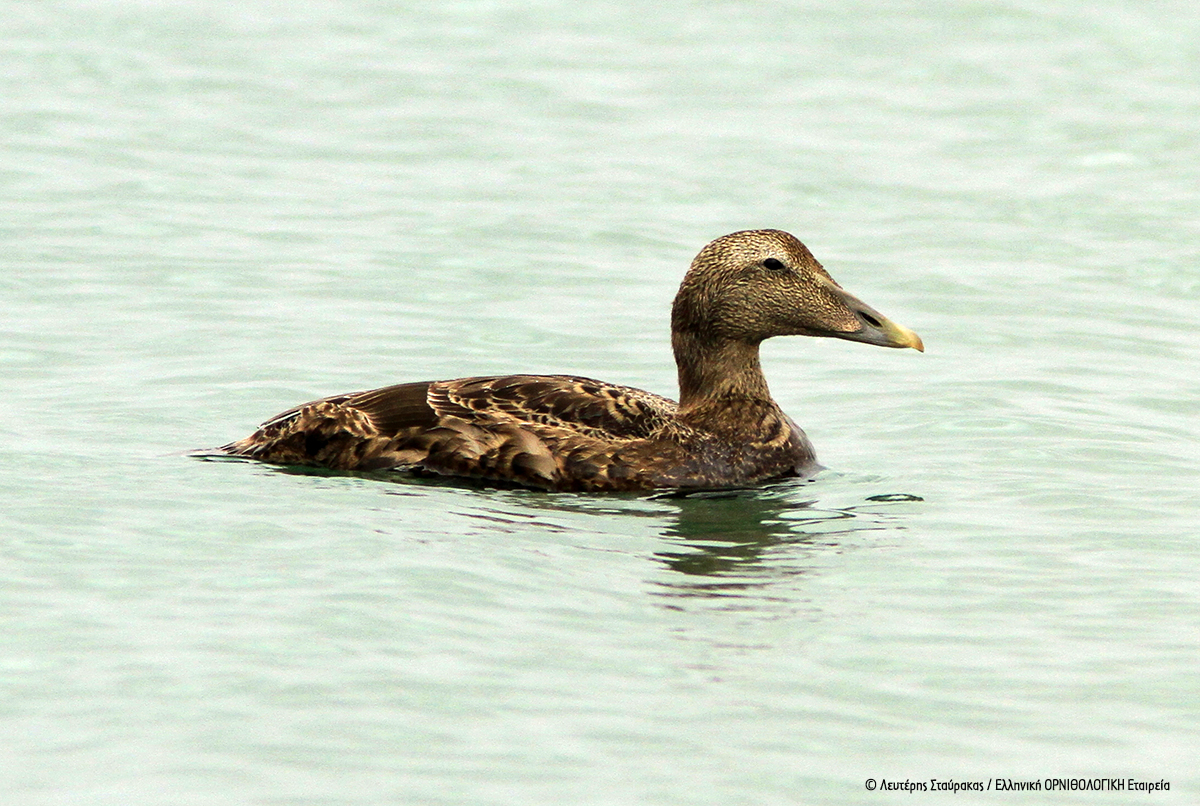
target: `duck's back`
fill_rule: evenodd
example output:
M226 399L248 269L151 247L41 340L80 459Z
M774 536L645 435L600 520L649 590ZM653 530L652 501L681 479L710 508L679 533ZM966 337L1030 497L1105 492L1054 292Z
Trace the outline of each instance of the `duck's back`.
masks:
M652 486L624 455L641 443L656 442L674 425L675 402L640 390L579 377L518 375L403 384L322 399L293 408L267 421L253 435L220 448L225 453L278 464L318 466L341 470L411 469L554 489L633 489Z
M518 375L403 384L322 399L293 408L267 421L253 435L220 448L223 453L279 464L318 466L341 470L401 469L484 479L555 490L630 490L670 487L718 487L744 484L794 472L812 457L806 438L781 412L766 412L752 427L763 436L736 442L680 422L675 402L645 391L580 377Z

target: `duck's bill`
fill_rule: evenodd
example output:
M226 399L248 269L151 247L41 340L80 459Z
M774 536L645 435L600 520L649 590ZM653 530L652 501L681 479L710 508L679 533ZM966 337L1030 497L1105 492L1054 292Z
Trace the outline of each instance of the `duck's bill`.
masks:
M903 326L883 318L880 330L885 340L870 342L884 346L898 348L912 348L920 352L924 352L923 341L917 333Z
M911 348L924 353L924 343L917 333L899 324L892 321L844 290L839 289L846 305L854 315L859 326L858 330L829 333L834 337L881 346L896 348Z

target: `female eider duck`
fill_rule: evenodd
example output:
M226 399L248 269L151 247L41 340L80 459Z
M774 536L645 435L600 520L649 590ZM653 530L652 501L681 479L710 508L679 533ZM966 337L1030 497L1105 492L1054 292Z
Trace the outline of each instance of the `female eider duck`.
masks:
M574 376L519 375L408 383L317 400L286 411L263 424L254 434L219 448L220 453L284 465L316 466L346 471L399 470L471 478L560 491L737 488L784 477L810 475L818 468L810 441L771 397L758 358L762 340L781 335L827 336L881 346L924 350L918 334L892 322L841 288L797 238L778 229L737 232L714 240L700 251L683 280L672 307L672 344L678 369L679 403L642 390Z

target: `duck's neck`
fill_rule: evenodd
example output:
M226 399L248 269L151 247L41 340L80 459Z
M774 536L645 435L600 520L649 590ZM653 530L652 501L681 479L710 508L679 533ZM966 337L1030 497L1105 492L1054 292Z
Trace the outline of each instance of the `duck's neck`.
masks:
M683 330L672 333L672 344L678 369L680 416L697 415L706 411L725 408L732 402L755 402L774 406L760 363L758 343L718 339L691 331Z

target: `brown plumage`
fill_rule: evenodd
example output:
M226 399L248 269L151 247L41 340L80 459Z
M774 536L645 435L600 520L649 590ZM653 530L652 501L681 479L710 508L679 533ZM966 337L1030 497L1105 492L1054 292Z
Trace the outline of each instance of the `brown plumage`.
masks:
M644 391L580 377L520 375L412 383L326 398L291 409L266 422L254 434L218 449L221 453L285 465L318 466L341 470L397 469L518 484L536 488L580 491L741 487L776 478L809 474L816 469L815 453L804 434L771 398L759 361L759 343L769 337L783 335L829 336L883 346L924 348L917 334L893 323L839 287L798 239L777 229L736 232L709 243L695 258L679 289L672 309L672 342L679 373L680 403Z

